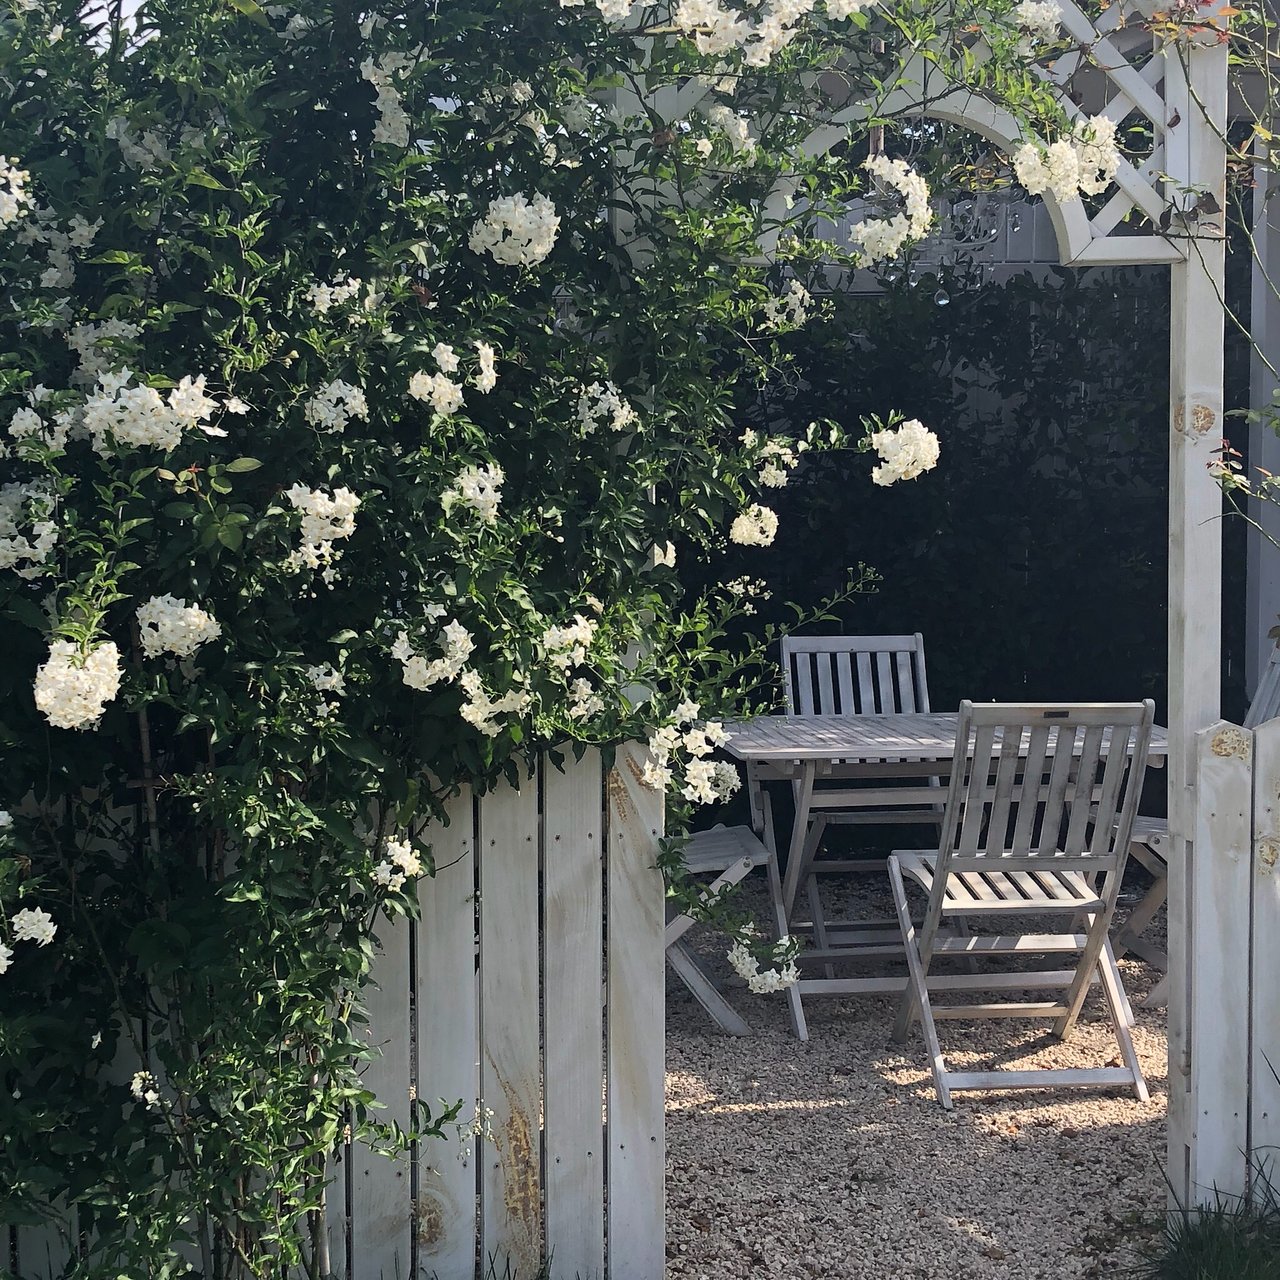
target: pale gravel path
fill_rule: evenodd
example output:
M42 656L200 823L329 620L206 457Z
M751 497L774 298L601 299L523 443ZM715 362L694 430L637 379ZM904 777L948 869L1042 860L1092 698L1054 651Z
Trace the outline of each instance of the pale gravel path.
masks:
M791 1035L783 998L732 991L729 997L757 1032L744 1040L719 1034L677 981L668 983L667 1116L667 1236L669 1280L1054 1280L1121 1278L1134 1264L1133 1245L1147 1239L1164 1199L1165 1079L1164 1012L1139 1010L1135 1039L1153 1096L1147 1105L1117 1091L959 1094L952 1114L942 1111L931 1086L918 1033L903 1047L890 1040L894 1004L886 999L825 997L805 1001L812 1040L803 1045ZM1077 1034L1065 1045L1041 1034L1038 1023L942 1024L943 1045L954 1065L1096 1065L1118 1059L1099 996L1094 994ZM1157 976L1140 962L1123 963L1125 984L1136 1005ZM707 954L723 953L719 940L703 935L699 945Z

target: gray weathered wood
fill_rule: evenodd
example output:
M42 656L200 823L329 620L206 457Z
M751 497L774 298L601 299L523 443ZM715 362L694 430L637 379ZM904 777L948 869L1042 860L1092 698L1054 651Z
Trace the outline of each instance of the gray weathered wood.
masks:
M536 779L524 778L519 790L504 781L481 798L478 832L480 879L480 979L481 1097L493 1114L493 1139L481 1142L481 1235L484 1258L495 1260L500 1274L508 1263L521 1274L535 1273L543 1258L543 1230L541 1200L541 1090L542 1074L539 993L538 893L539 889L538 797Z
M603 1273L605 1254L604 1035L601 993L603 978L603 872L604 838L603 783L600 752L592 748L580 761L566 760L563 772L544 764L543 934L545 1081L545 1198L547 1246L559 1274L592 1277Z
M641 783L643 752L633 745L620 747L615 767L608 775L608 1083L609 1164L608 1255L610 1280L652 1280L663 1275L665 1260L663 1223L665 1148L663 1125L665 1080L663 1018L664 886L655 862L663 823L662 795Z

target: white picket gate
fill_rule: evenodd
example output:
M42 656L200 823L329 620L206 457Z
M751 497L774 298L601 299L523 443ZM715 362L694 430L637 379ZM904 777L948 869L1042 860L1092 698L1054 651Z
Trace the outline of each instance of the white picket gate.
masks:
M1188 967L1193 1135L1189 1182L1201 1203L1216 1190L1238 1197L1255 1188L1260 1165L1275 1179L1280 1169L1280 718L1251 731L1222 721L1196 735L1197 827L1188 879L1192 936L1182 953L1195 959Z
M607 776L597 749L558 768L544 757L519 788L504 783L477 799L466 789L448 805L449 822L428 830L437 874L419 880L420 921L383 922L368 1000L370 1041L382 1051L363 1076L389 1117L408 1127L411 1099L464 1103L461 1121L470 1120L476 1103L492 1109L491 1137L432 1139L395 1160L351 1144L337 1158L327 1200L331 1273L335 1280L474 1280L495 1260L497 1276L533 1280L549 1255L553 1280L660 1280L664 1270L664 885L654 862L663 819L663 796L640 783L641 748L625 745ZM67 1263L73 1231L21 1228L10 1237L10 1261L21 1280L57 1280Z

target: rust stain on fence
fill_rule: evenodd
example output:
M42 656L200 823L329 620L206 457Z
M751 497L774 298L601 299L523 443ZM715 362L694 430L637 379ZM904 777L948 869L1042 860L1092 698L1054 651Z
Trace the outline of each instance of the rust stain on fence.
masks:
M523 1224L529 1242L537 1243L540 1238L540 1190L538 1180L539 1157L534 1138L534 1128L517 1091L505 1078L499 1077L499 1082L506 1097L509 1114L504 1124L504 1132L495 1144L504 1169L503 1185L505 1206L509 1220Z
M1280 858L1280 842L1270 838L1265 838L1258 841L1257 846L1257 854L1261 872L1267 874L1273 872Z
M1244 731L1234 727L1227 727L1217 732L1211 742L1211 750L1214 755L1223 758L1237 758L1248 761L1251 754L1250 735Z

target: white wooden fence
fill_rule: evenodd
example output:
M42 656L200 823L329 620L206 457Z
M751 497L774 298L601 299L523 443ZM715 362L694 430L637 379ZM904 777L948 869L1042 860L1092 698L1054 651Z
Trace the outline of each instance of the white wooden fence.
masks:
M420 921L383 922L369 997L369 1040L382 1051L363 1076L390 1118L408 1127L412 1099L465 1103L459 1121L471 1120L477 1103L494 1111L488 1135L432 1139L396 1160L351 1144L339 1155L327 1198L332 1274L337 1280L474 1280L494 1261L498 1277L533 1280L549 1255L553 1280L659 1280L664 1270L664 885L655 861L663 817L661 795L640 783L641 749L628 745L606 776L598 750L564 762L562 771L545 759L519 789L505 783L478 799L466 790L449 804L449 821L428 832L437 871L419 881ZM10 1238L11 1261L20 1280L57 1280L68 1263L71 1231L22 1228Z
M1193 1126L1191 1184L1197 1200L1206 1201L1215 1190L1241 1196L1256 1188L1259 1165L1280 1183L1280 953L1280 721L1272 719L1252 731L1221 722L1196 735L1197 824L1188 879L1192 932L1184 954L1195 956L1188 968Z

